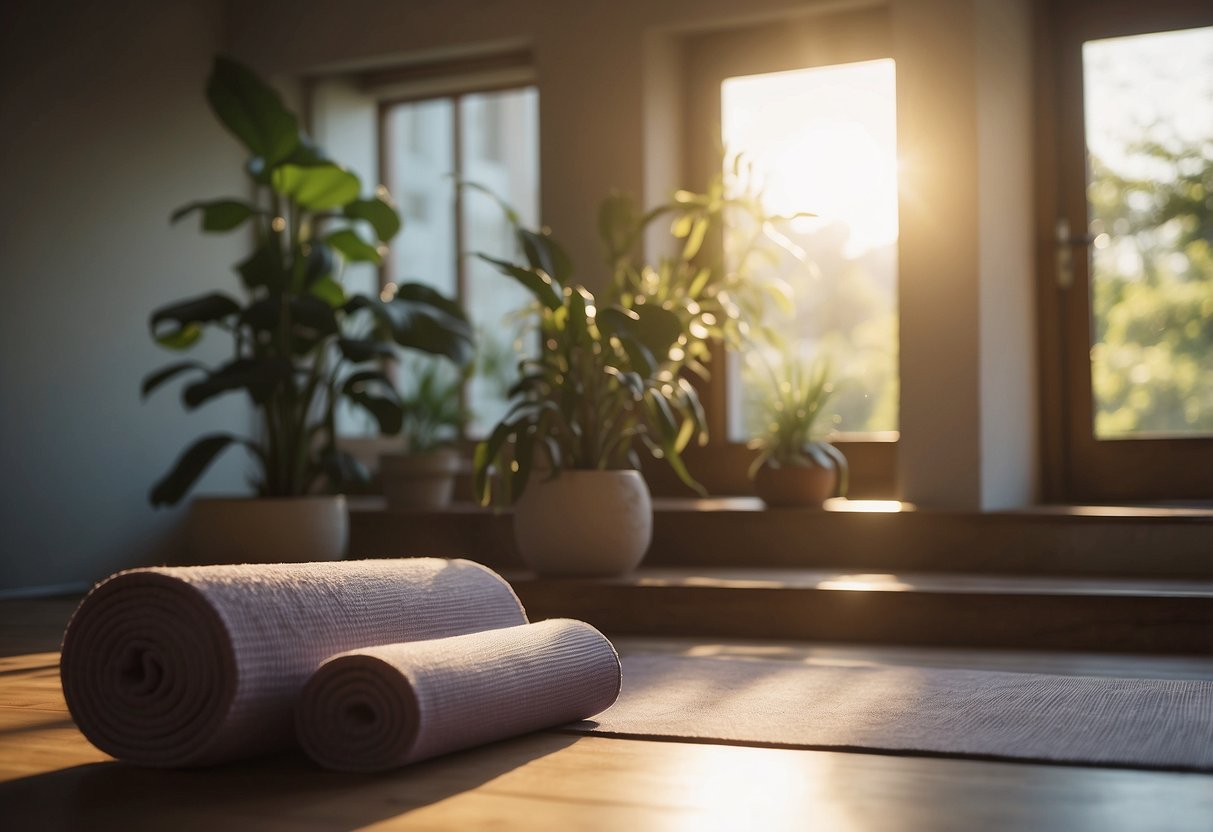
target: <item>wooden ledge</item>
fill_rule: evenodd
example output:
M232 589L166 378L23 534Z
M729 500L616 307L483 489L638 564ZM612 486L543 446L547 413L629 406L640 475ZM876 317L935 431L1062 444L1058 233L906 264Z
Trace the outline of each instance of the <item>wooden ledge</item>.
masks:
M1136 577L1147 579L1213 579L1213 511L1194 508L1043 507L1013 512L982 513L935 511L869 501L831 501L825 510L767 509L754 497L655 500L653 543L645 563L655 567L742 567L824 569L875 572L937 571L941 572ZM358 557L449 556L471 557L497 569L516 569L522 565L514 546L511 514L459 503L441 511L387 512L379 499L352 499L350 554Z
M642 569L627 577L608 579L543 579L527 574L507 575L533 620L568 616L588 621L609 634L722 638L800 639L881 644L1213 655L1213 581L1156 581L1068 578L1035 578L927 573L868 574L809 570Z

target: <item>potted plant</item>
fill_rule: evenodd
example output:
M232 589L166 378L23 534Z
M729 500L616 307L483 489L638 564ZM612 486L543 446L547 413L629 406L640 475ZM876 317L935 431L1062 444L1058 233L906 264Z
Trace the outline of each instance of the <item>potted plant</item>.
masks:
M412 372L408 373L409 382L401 396L403 415L401 431L403 450L379 454L379 478L389 510L425 509L443 508L450 503L460 465L460 457L454 443L463 435L468 415L461 399L461 387L468 373L434 359L412 362Z
M188 351L209 331L220 331L232 339L231 359L214 368L193 360L177 361L146 377L142 390L145 396L171 380L187 376L181 398L190 411L217 397L234 393L246 395L256 409L258 431L254 439L218 432L195 441L150 492L153 506L172 505L182 499L215 457L233 444L247 448L256 464L256 499L194 500L190 540L201 559L299 560L341 556L348 522L342 496L332 494L343 482L366 474L353 458L337 448L335 406L341 398L370 413L385 435L399 432L404 409L393 381L381 366L401 346L462 361L471 353L471 330L458 305L422 284L409 283L374 298L346 292L339 278L343 262L380 262L385 245L400 229L400 219L383 188L363 198L359 178L327 158L300 129L296 116L285 108L278 94L239 63L219 56L208 81L206 96L217 118L252 154L246 166L254 194L250 200L228 198L190 203L173 214L173 221L198 213L203 232L223 232L250 227L254 251L235 267L243 289L243 303L224 292L211 292L160 308L151 315L151 334L160 345L175 351Z
M748 444L759 452L749 470L757 494L769 507L804 506L820 507L832 495L845 496L848 485L848 466L844 455L832 444L817 438L818 422L833 391L829 363L821 362L811 365L787 356L778 371L771 369L768 384L758 402L758 424L762 425L762 433Z
M755 239L770 229L759 202L750 194L728 197L719 180L704 195L680 190L672 203L641 214L628 197L613 195L601 205L599 226L610 276L598 295L573 281L573 265L549 232L523 229L510 211L524 261L515 263L480 255L529 290L536 300L540 353L519 363L519 381L511 390L513 406L476 451L473 484L482 502L514 500L514 531L521 555L540 574L607 575L626 573L640 562L651 540L652 512L649 490L638 470L640 448L669 463L683 482L703 494L681 458L690 441L706 441L706 424L698 393L684 371L706 375L709 339L742 333L747 281L741 269L702 263L701 246L712 232L720 233L726 211L740 208L752 216ZM651 266L636 253L648 225L668 217L678 249Z

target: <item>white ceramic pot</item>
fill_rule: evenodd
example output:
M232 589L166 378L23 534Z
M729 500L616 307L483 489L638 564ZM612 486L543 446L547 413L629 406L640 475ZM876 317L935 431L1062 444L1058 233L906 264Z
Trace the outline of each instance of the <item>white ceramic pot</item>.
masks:
M325 495L287 498L242 498L200 497L192 500L188 521L188 540L192 562L199 564L232 563L271 563L337 560L344 556L348 535L349 518L344 495Z
M389 510L426 509L442 508L450 503L460 465L459 454L453 449L441 449L424 453L386 453L379 456L379 468L380 480Z
M651 542L653 517L650 492L639 471L564 471L551 481L537 471L514 508L514 535L520 553L529 566L540 575L565 576L609 576L625 574L635 568L643 558Z

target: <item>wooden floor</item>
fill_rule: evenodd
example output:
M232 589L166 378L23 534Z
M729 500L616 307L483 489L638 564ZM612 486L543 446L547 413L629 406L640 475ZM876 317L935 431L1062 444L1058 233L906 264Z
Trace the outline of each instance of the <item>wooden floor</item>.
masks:
M301 756L293 755L195 771L142 770L114 762L85 742L68 717L58 682L56 648L71 602L0 602L0 829L330 830L351 829L699 830L796 829L843 830L1209 830L1213 829L1213 775L1182 774L612 739L545 732L377 776L332 774L317 769ZM1213 658L1132 656L864 647L764 641L708 643L674 639L628 638L618 642L623 653L738 654L805 662L869 662L1152 677L1213 679Z

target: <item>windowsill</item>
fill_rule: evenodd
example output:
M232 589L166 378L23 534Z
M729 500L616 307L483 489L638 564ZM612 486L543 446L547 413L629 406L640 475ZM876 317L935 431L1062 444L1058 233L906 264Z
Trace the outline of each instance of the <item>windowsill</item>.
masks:
M754 496L719 496L706 498L686 497L653 497L654 511L658 513L685 512L783 513L822 514L894 514L917 513L940 517L1037 517L1088 518L1137 520L1147 524L1153 519L1172 521L1188 520L1213 523L1213 503L1205 502L1130 504L1043 504L985 512L923 508L902 501L834 498L827 500L820 511L813 508L771 508ZM457 501L444 508L408 510L395 513L411 516L430 514L492 514L509 513L509 509L486 508L469 501ZM388 512L383 498L375 495L356 495L347 498L352 513Z
M1077 576L1156 580L1213 578L1213 508L1078 506L1037 506L1019 510L986 513L924 509L874 510L862 501L833 501L824 509L767 509L753 496L706 499L659 498L654 500L653 541L644 563L651 568L708 569L841 569L868 573L941 572L988 575ZM502 571L523 568L515 546L512 512L489 509L465 501L440 510L389 512L380 498L351 498L350 554L354 557L465 556Z

